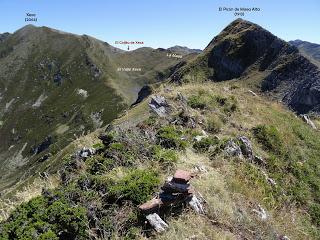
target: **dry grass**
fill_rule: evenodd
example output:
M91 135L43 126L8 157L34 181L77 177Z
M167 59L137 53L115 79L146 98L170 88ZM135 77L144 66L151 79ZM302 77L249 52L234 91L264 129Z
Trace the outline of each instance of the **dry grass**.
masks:
M169 224L169 229L164 234L156 236L156 239L163 240L167 239L196 240L226 240L237 239L236 236L226 230L219 228L215 227L208 219L202 216L189 212L185 212L177 219L172 219Z
M28 201L33 198L40 195L42 191L42 189L51 189L57 187L59 183L59 179L57 175L48 176L48 178L46 179L36 178L32 183L27 186L23 187L23 189L15 192L14 195L9 198L1 199L0 200L0 221L2 221L8 218L11 212L18 206L23 203Z

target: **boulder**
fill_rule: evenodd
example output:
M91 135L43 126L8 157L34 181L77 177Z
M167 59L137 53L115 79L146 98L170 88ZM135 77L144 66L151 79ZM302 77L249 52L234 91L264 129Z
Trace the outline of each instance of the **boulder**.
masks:
M240 157L238 158L243 158L242 152L240 147L232 140L229 140L225 146L224 151L227 155L231 156Z
M304 114L300 115L303 121L307 123L309 125L314 129L317 129L315 125L308 115Z
M165 231L168 227L168 225L162 220L158 214L154 213L152 214L150 214L146 216L146 218L150 224L157 232L161 232Z
M83 147L83 148L75 153L75 156L76 158L85 159L95 154L96 152L97 151L93 148L89 148Z
M202 201L194 195L193 195L190 201L189 200L189 204L194 211L199 214L204 214L204 208L202 204Z
M187 194L191 189L190 184L183 184L177 183L170 181L172 182L167 182L163 185L162 189L164 192L171 193L183 193Z
M150 101L149 106L153 112L157 114L158 116L163 117L167 116L169 110L169 106L166 100L163 96L152 96Z
M241 143L240 146L241 151L244 156L249 159L253 159L253 153L251 141L246 137L244 136L240 136L238 139L240 142Z

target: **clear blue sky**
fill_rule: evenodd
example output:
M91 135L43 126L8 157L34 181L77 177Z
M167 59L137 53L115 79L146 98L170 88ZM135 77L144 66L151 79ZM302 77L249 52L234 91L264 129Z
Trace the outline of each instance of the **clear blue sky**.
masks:
M36 13L38 19L37 26L46 26L73 33L90 35L114 45L114 42L120 40L143 41L145 46L166 48L175 45L187 46L191 48L204 48L214 36L218 34L226 25L236 18L232 12L219 12L218 7L258 7L262 10L257 13L248 13L243 18L259 24L275 34L285 40L303 39L311 42L320 43L320 0L196 0L88 0L84 1L78 0L0 0L1 17L0 32L13 32L25 25L25 16L26 12Z

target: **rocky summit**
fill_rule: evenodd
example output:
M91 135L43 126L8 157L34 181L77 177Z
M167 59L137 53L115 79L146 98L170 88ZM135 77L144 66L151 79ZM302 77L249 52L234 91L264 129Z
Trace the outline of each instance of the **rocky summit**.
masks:
M280 39L261 27L255 24L245 20L237 19L229 25L217 36L210 42L203 52L196 59L180 69L172 76L173 81L178 81L183 78L188 79L196 79L200 81L207 79L214 81L222 81L234 79L238 79L256 87L262 92L271 96L283 102L295 111L299 113L316 112L320 111L320 100L319 96L320 80L320 71L318 67L305 57L300 54L297 48Z

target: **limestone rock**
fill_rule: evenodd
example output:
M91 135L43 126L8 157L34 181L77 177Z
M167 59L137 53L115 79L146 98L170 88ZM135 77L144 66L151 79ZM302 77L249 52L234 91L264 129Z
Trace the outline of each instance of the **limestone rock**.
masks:
M242 154L247 158L249 159L253 159L253 153L251 141L246 137L245 136L241 136L238 138L241 144L240 146Z
M258 209L253 209L252 211L256 213L261 219L262 220L266 220L268 216L266 211L259 205L258 204Z
M203 214L204 212L204 208L202 204L202 201L194 195L193 196L189 202L189 204L194 211L199 214Z
M308 115L304 114L300 115L304 122L305 122L309 125L314 129L317 129L315 125Z
M163 96L152 96L150 101L149 106L153 112L155 112L158 116L163 117L167 116L168 112L169 105L168 104L166 100Z
M162 232L166 230L169 226L162 220L158 214L154 213L152 214L150 214L146 216L146 218L152 227L158 232Z
M240 147L232 140L229 140L226 145L224 149L225 153L231 156L240 157L238 158L243 158L242 152Z

